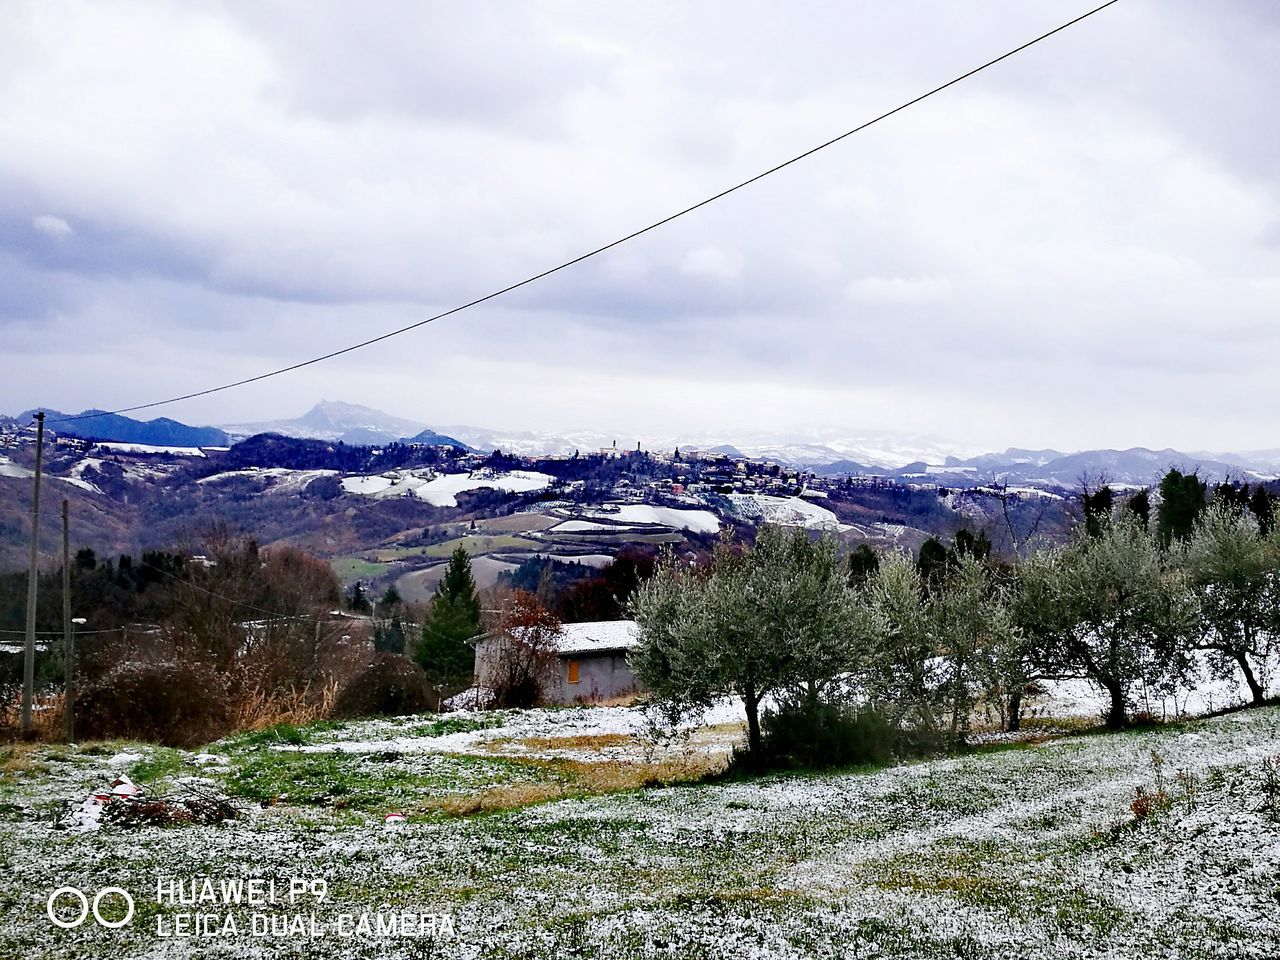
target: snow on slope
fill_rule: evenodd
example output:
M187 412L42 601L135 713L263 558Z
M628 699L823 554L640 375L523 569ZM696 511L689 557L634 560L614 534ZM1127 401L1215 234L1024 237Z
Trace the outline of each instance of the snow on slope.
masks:
M34 475L32 470L21 466L15 463L7 457L0 456L0 477L17 478L30 478Z
M160 446L136 443L112 442L95 442L93 446L97 449L129 454L183 456L202 458L207 456L200 447Z
M534 492L545 489L555 480L550 475L529 471L460 473L456 474L437 474L429 470L391 471L379 475L346 477L341 483L346 492L380 499L388 497L412 495L433 505L443 507L457 506L456 494L484 488L514 493Z
M752 522L801 527L818 530L839 530L844 527L832 511L798 497L781 497L758 494L730 494L727 498L732 503L736 514Z
M98 487L80 477L83 467L77 464L68 476L56 476L49 474L43 474L49 479L64 482L89 492L98 494L102 492ZM34 473L31 469L18 465L8 458L0 455L0 477L5 477L19 479L28 479L33 477Z
M314 480L322 477L338 475L339 471L330 469L320 469L298 470L280 467L266 468L253 467L223 472L199 479L196 483L202 485L219 483L230 479L246 477L268 479L272 481L267 491L274 494L299 493Z
M74 476L58 477L54 476L52 479L59 480L66 483L88 492L101 494L102 492L100 488L90 482Z
M606 517L620 520L627 523L659 525L701 533L717 533L720 528L720 522L714 514L705 510L689 510L655 506L644 504L623 504L615 510L588 512L589 516Z

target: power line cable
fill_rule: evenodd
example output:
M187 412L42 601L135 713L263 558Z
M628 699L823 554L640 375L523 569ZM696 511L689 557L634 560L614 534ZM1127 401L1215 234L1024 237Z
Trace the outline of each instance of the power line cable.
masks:
M1119 1L1108 1L855 127L721 191L610 242L545 270L435 315L333 351L259 374L198 391L109 411L50 419L47 423L60 423L135 412L206 396L254 383L320 363L384 341L490 301L597 256L707 206L844 140L884 120L948 89L1089 18Z

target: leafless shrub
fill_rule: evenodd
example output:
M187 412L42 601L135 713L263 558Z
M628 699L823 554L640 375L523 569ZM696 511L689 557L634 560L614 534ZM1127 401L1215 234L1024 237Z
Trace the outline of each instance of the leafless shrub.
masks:
M152 795L145 790L132 797L116 797L105 803L98 818L101 824L124 828L140 828L150 826L196 825L216 825L226 821L238 819L243 813L233 800L208 787L192 784L186 784L163 795ZM67 801L55 822L55 827L64 829L75 825L81 802Z
M334 703L332 712L334 716L345 717L384 715L402 715L427 712L437 703L438 697L418 665L403 655L383 653L377 655L366 669L353 677L342 689Z
M1131 804L1131 811L1136 823L1144 822L1169 809L1172 801L1166 789L1166 781L1163 773L1164 757L1153 750L1150 755L1154 781L1152 786L1140 785L1135 788L1135 797Z
M77 702L77 729L85 739L137 738L173 746L192 746L211 741L227 733L230 727L226 677L206 664L169 661L125 661L106 673L100 680L83 690Z
M544 700L546 686L557 667L556 640L562 627L559 619L542 605L536 595L517 590L511 602L495 621L492 631L494 652L487 668L489 685L494 695L494 705L499 707L520 708L535 706Z

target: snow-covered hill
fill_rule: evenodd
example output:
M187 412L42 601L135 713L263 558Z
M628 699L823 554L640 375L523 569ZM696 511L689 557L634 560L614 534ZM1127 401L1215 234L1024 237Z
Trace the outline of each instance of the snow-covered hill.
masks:
M305 414L298 418L226 425L223 429L228 433L239 438L265 433L272 433L301 438L371 444L386 443L413 436L426 429L426 424L390 415L369 407L350 403L323 400Z

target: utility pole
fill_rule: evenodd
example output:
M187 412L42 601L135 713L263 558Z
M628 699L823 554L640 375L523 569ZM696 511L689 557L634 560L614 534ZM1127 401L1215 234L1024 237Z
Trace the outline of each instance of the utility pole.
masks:
M71 583L69 527L69 501L64 498L62 502L62 525L63 571L62 584L65 670L64 679L64 735L67 743L74 743L75 661L74 630L71 615Z
M37 437L31 519L27 613L24 665L24 680L21 719L21 733L24 738L31 738L34 688L35 646L38 563L39 505L45 413L41 411L36 414L37 426Z

